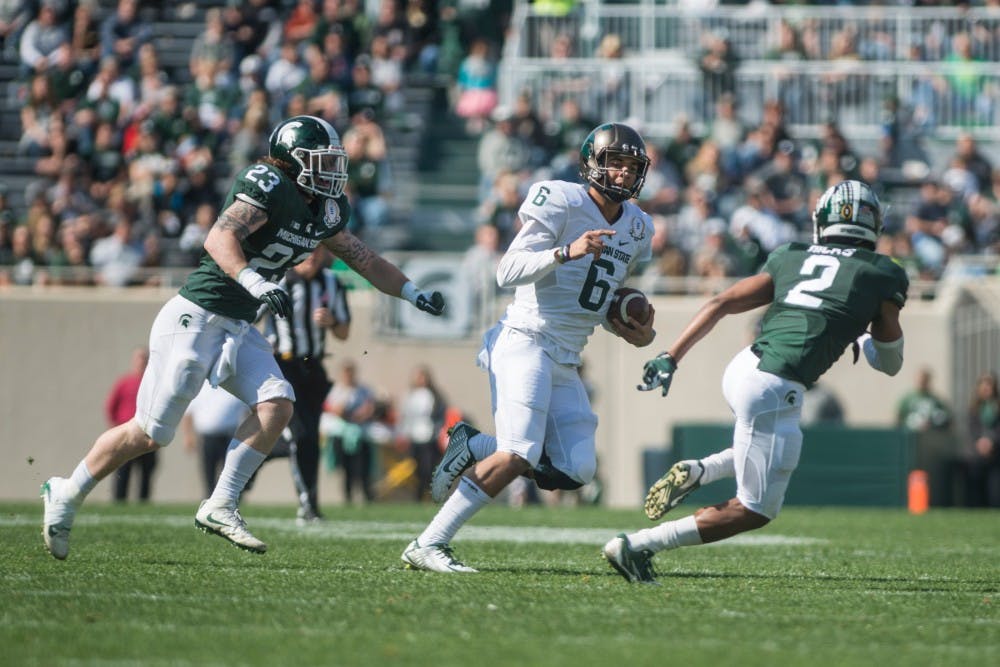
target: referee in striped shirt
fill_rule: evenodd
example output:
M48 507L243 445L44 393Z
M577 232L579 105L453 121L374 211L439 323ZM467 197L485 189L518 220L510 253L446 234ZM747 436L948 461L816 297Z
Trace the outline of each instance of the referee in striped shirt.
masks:
M279 367L294 389L296 397L293 416L290 426L293 435L292 470L299 496L298 518L302 523L321 519L318 501L319 443L319 424L327 394L332 386L324 367L326 334L328 330L339 340L346 340L349 334L351 317L347 302L346 290L329 267L333 259L332 253L320 244L309 258L289 270L281 283L291 297L292 313L286 318L277 318L268 310L264 320L264 330L273 346Z

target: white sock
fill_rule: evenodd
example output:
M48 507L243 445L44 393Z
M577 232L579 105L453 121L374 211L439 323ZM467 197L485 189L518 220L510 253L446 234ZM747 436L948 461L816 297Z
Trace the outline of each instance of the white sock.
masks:
M649 529L645 529L627 536L630 545L633 550L650 550L656 552L687 546L699 545L703 543L693 514L678 520L666 522Z
M77 495L73 501L79 503L96 487L98 481L90 472L86 465L85 461L83 459L74 470L69 479L75 484L79 491Z
M719 479L735 477L734 451L732 447L708 456L699 460L704 468L704 473L699 484L703 486Z
M473 482L466 477L462 477L455 492L447 499L430 523L417 539L419 546L426 546L434 544L448 544L460 528L477 512L493 499Z
M468 442L469 447L476 461L481 461L497 451L497 440L495 436L483 433L479 433L470 438Z
M239 497L252 475L266 459L266 455L254 449L247 444L234 439L231 443L227 453L223 470L210 498L213 503L231 506L235 506L238 502Z

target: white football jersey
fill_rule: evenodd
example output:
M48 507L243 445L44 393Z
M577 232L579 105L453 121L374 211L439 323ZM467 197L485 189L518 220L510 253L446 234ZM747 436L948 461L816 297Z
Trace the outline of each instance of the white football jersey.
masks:
M587 185L552 180L538 182L532 186L519 210L522 228L511 244L505 257L508 269L523 259L527 265L533 255L570 244L588 230L614 229L615 235L605 237L602 257L597 260L587 257L570 261L542 274L537 280L517 287L514 300L501 320L504 325L536 336L543 347L559 363L579 364L581 352L594 328L603 321L612 295L639 264L651 260L652 219L632 201L624 202L621 216L612 224L606 221L597 206L588 195Z

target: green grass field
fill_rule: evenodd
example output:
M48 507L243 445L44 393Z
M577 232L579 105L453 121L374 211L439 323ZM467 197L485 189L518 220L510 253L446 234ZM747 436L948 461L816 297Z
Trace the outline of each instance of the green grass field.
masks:
M972 666L1000 664L1000 513L940 510L913 517L900 510L788 509L767 528L727 543L660 554L656 560L662 586L628 585L599 558L599 546L620 530L651 526L640 511L487 507L455 540L456 555L482 572L475 575L441 575L403 570L398 555L434 512L431 506L384 505L330 509L324 527L297 529L290 509L249 505L243 511L255 533L271 546L264 557L245 553L193 528L194 506L84 506L74 530L69 559L55 562L41 546L39 504L0 504L0 665L393 665L474 666L701 665Z

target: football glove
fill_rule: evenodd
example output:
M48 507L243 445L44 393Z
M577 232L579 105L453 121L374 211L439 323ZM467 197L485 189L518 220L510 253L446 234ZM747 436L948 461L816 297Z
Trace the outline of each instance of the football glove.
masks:
M641 391L650 391L658 387L662 389L662 397L667 395L672 381L672 377L677 368L677 363L669 353L664 352L645 364L643 370L642 383L636 387Z
M291 314L292 302L287 292L278 285L265 279L251 268L246 267L238 274L237 279L240 285L244 287L253 297L265 304L272 313L281 318L286 318Z
M445 301L443 295L438 291L422 291L411 282L407 282L403 287L401 293L401 297L408 301L420 310L434 316L439 316L443 313L445 306Z

